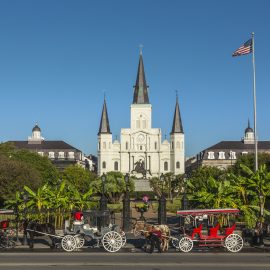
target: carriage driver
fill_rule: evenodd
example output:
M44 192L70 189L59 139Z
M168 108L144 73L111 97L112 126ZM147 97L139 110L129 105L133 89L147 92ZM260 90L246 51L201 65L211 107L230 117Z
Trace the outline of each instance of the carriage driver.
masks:
M74 212L73 216L74 220L73 224L76 225L80 225L84 224L84 221L83 212L82 212L78 210Z
M161 241L162 233L160 229L155 227L156 226L152 226L149 236L149 238L151 246L149 252L149 253L153 253L155 245L157 248L159 253L163 252L162 251L161 246Z

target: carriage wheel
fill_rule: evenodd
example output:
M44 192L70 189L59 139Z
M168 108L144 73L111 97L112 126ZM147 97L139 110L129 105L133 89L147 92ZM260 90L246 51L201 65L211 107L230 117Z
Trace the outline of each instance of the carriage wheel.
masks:
M126 235L124 231L121 231L120 234L122 238L122 246L124 246L125 245L127 240Z
M114 231L110 231L105 234L102 239L102 244L105 250L109 252L117 252L122 246L122 238L120 234Z
M190 252L192 250L193 246L193 241L188 237L184 237L180 239L179 242L179 249L183 252Z
M77 242L74 236L70 235L67 235L63 237L61 243L62 248L66 251L69 252L73 251L77 246Z
M239 252L243 247L243 240L241 236L237 234L231 234L227 236L225 240L225 247L231 252Z
M77 235L76 237L75 235L76 244L76 248L79 249L83 247L85 243L85 240L83 236L79 235Z
M171 237L171 244L174 248L179 249L179 240L180 236L179 235L176 237Z

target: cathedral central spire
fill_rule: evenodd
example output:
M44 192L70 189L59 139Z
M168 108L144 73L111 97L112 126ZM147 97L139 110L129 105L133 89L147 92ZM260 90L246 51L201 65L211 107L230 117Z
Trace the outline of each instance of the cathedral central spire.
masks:
M142 54L142 52L140 52L139 64L138 67L136 83L134 87L134 91L133 104L149 104L148 91L148 87L146 81L144 69Z

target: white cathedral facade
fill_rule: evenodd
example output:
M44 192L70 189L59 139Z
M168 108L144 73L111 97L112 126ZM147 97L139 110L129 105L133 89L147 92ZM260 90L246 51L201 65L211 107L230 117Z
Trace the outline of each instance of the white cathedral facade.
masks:
M133 102L130 107L130 128L121 128L120 141L116 140L113 141L112 134L110 130L109 119L107 109L106 100L104 100L98 135L98 175L112 171L119 171L124 174L128 173L137 177L137 178L159 176L163 173L171 172L174 174L181 174L185 172L185 146L184 133L181 118L178 100L176 102L174 116L172 120L172 129L170 135L170 142L166 139L162 140L161 128L152 128L152 106L149 101L148 92L148 87L146 82L142 54L140 54L136 83L134 87Z

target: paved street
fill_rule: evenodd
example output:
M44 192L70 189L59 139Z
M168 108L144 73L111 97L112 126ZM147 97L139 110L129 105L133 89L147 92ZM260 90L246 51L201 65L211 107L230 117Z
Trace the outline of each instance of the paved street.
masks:
M146 269L160 270L181 269L228 269L232 270L237 269L270 269L270 253L240 253L236 254L226 253L191 253L187 254L181 253L165 253L161 254L157 253L150 254L142 253L117 253L113 254L107 253L64 253L60 252L56 253L31 253L0 253L0 269L16 270L25 269L56 269L60 270L73 269L139 269L143 270Z

